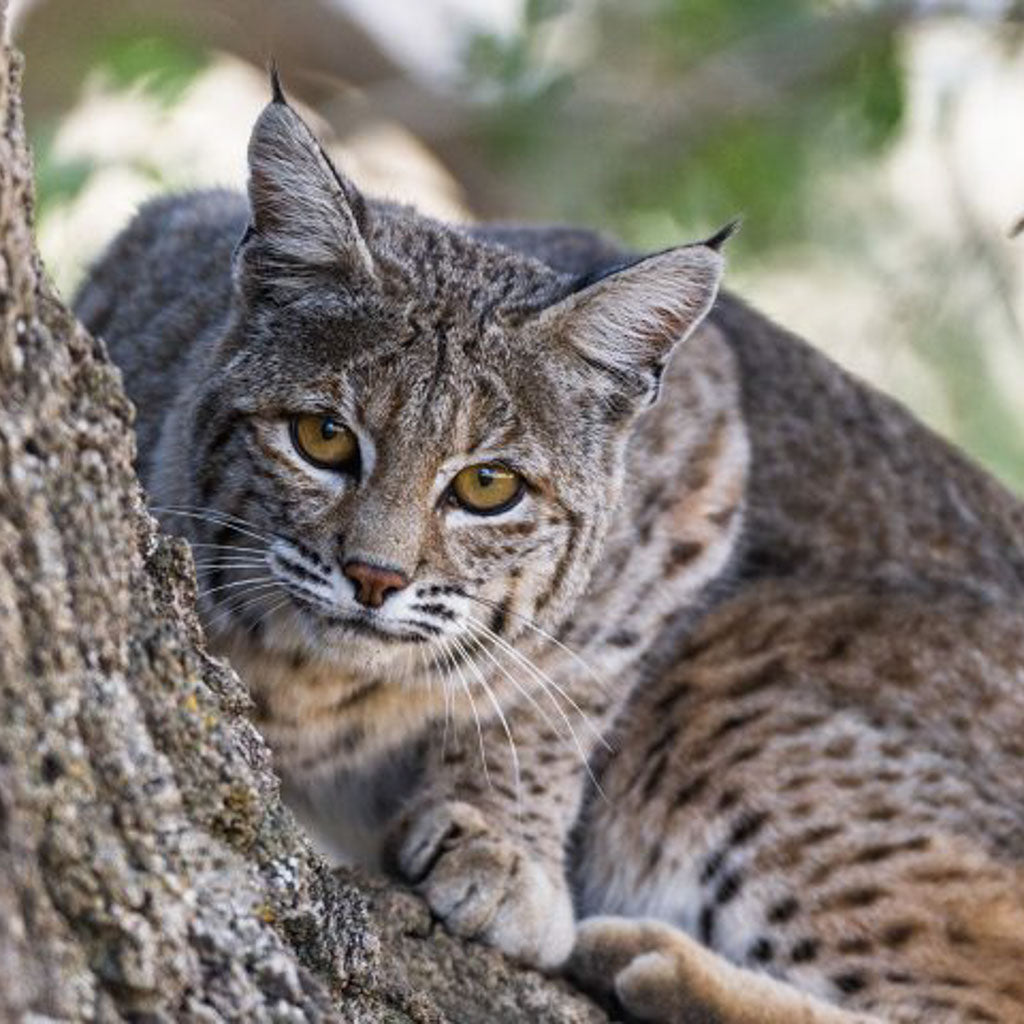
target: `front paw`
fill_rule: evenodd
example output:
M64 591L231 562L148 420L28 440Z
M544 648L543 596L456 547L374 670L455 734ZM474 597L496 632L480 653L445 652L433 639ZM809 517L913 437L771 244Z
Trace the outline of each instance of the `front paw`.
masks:
M546 969L556 968L566 959L573 945L574 925L571 902L564 879L547 869L525 849L489 824L480 810L467 803L452 801L430 806L409 817L398 832L392 855L399 874L415 886L448 929L459 936L481 940L524 963Z

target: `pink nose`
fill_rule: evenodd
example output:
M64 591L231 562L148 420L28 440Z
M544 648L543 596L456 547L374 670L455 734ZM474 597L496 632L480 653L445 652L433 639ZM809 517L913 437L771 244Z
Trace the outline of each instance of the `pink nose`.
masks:
M379 608L390 594L408 586L409 580L403 573L393 570L379 567L360 561L349 561L343 567L343 574L356 584L358 601L366 607Z

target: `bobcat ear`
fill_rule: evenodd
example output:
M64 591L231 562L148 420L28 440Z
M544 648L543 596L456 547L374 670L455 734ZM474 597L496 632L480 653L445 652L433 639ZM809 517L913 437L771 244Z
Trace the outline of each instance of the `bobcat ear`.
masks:
M268 283L297 285L324 271L375 275L374 262L364 236L367 213L365 201L354 185L338 172L307 125L286 101L275 68L271 72L273 97L255 123L248 148L250 225L239 251L243 263L251 263Z
M609 376L632 397L645 397L652 403L657 397L661 372L673 348L690 334L712 307L725 264L719 249L727 236L721 232L707 242L675 248L640 259L589 283L543 313L540 320L552 326L577 355L594 368Z

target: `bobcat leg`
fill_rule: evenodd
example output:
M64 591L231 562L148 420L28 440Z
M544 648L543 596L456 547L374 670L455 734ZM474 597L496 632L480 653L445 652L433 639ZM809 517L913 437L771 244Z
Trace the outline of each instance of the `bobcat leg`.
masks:
M575 947L566 970L580 987L606 998L614 996L632 1018L654 1024L882 1024L877 1018L840 1009L769 976L737 967L677 929L661 922L611 917L593 917L580 924Z

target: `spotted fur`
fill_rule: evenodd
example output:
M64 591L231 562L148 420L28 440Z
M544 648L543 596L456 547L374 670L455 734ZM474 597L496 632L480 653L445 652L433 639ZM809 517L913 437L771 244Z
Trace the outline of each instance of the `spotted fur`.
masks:
M206 633L243 675L295 809L338 859L387 868L416 885L448 926L544 968L563 963L586 916L569 969L579 981L638 1019L664 1021L1023 1021L1024 857L1024 508L891 402L726 295L715 300L724 236L643 258L626 253L589 233L559 228L452 227L359 195L278 93L252 133L249 198L215 191L149 205L96 268L77 303L81 317L110 344L138 408L139 465L158 516L193 541ZM298 413L331 413L354 431L361 449L358 477L315 468L296 451L287 424ZM524 500L495 517L474 516L451 501L450 483L460 468L493 459L514 467L527 480ZM363 607L344 567L355 560L407 580L376 609Z

